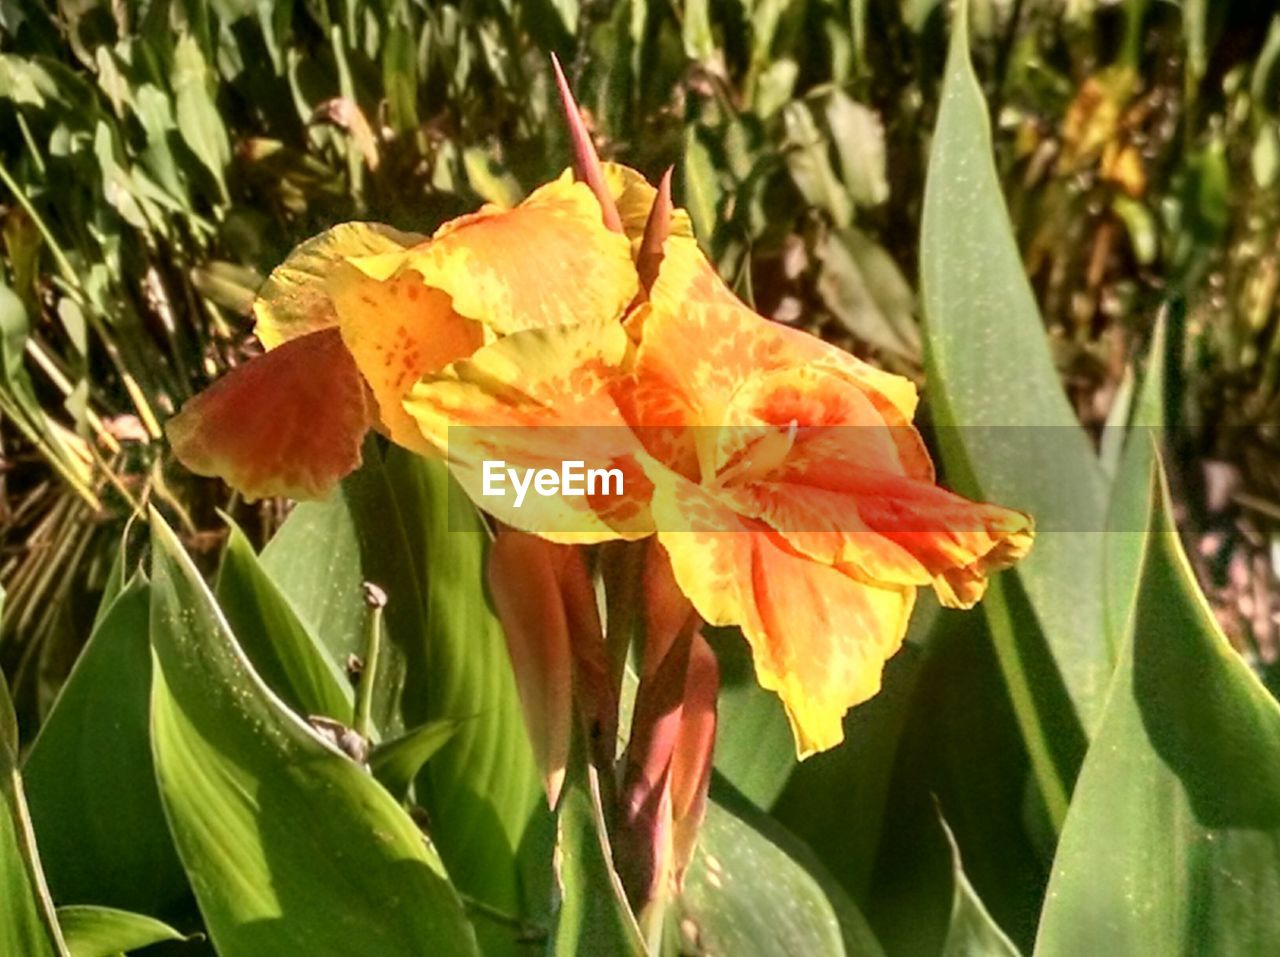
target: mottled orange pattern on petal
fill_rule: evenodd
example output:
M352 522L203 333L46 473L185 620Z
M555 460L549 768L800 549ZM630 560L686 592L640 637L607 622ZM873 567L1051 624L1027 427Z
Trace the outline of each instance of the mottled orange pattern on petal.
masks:
M450 295L455 312L480 322L497 333L588 323L604 324L616 321L635 294L637 283L627 238L604 227L599 204L587 186L565 176L536 190L517 207L506 209L490 205L473 214L447 223L430 240L404 253L354 259L353 263L374 279L388 279L404 268L417 271L425 283Z
M342 265L329 278L328 290L340 323L342 338L376 399L382 425L393 442L424 455L431 451L416 422L404 411L403 401L412 387L423 375L441 370L455 360L469 356L484 343L484 327L479 323L456 314L446 293L425 285L418 273L405 270L382 282L371 278L351 265Z
M864 387L896 422L910 423L919 398L912 381L876 368L810 334L768 320L751 311L725 285L692 239L675 235L666 240L660 276L649 294L653 312L679 316L683 325L708 330L703 334L706 338L718 331L743 330L732 335L740 344L743 336L753 341L749 354L735 348L739 367L748 360L753 363L752 372L809 366L828 370ZM768 332L762 336L761 326Z
M177 458L196 474L221 477L250 500L276 496L310 499L326 496L341 478L359 466L361 443L373 420L362 380L336 329L328 329L298 337L237 367L188 402L165 426Z
M709 490L671 474L664 478L656 477L652 506L660 540L670 555L675 578L703 617L711 624L739 626L752 648L757 679L763 688L777 692L786 709L801 757L835 746L843 739L842 718L847 709L871 697L879 690L884 662L900 648L914 598L914 588L873 585L799 553L767 525L741 515Z

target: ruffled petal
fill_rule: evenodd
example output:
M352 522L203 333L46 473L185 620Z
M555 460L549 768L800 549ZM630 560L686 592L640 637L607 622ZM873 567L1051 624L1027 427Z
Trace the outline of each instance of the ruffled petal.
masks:
M863 387L891 422L909 424L919 401L917 391L911 380L880 370L810 334L768 320L751 311L728 289L692 239L675 234L666 240L660 274L650 293L651 310L633 321L643 324L642 342L648 335L653 316L664 314L677 319L679 327L715 347L719 356L730 355L736 360L733 368L741 372L744 364L756 373L807 366L827 370ZM668 329L661 336L668 339L673 333Z
M341 478L359 466L361 444L373 418L363 382L336 329L328 329L295 338L234 369L189 401L165 428L177 458L196 474L220 477L250 500L276 496L313 500L327 495Z
M757 679L763 688L777 692L786 708L801 758L834 746L843 739L842 717L849 708L871 697L879 690L884 662L900 648L916 591L910 587L878 587L800 553L763 523L744 517L708 490L669 472L665 477L650 475L655 484L652 507L661 542L670 554L675 577L700 614L712 625L738 625L752 647Z
M604 227L599 204L586 185L572 181L568 174L538 189L519 205L508 210L492 205L444 225L430 240L404 253L355 259L354 263L373 279L388 279L402 269L416 270L426 284L449 295L454 310L502 335L522 330L589 323L599 325L614 322L636 293L637 281L627 238Z
M336 266L349 258L399 252L422 241L423 237L417 234L403 233L383 224L352 222L338 225L306 241L294 249L282 264L274 269L260 288L253 307L256 320L255 333L268 351L293 338L337 325L337 318L326 287L326 281Z

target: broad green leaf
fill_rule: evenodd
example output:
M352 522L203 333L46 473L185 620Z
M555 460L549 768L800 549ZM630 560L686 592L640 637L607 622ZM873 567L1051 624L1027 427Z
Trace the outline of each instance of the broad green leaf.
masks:
M473 933L436 853L403 809L360 767L326 743L272 693L253 670L204 583L167 524L152 513L153 572L151 626L155 668L152 692L152 740L160 791L169 823L215 947L225 957L267 957L299 951L312 955L366 955L476 954Z
M612 863L594 769L578 767L566 782L557 810L556 871L558 907L554 910L550 952L558 957L575 957L580 954L640 955L646 951L640 931L626 904L621 884Z
M484 591L487 534L469 499L455 487L445 465L391 447L384 460L372 442L365 449L366 466L346 483L346 491L360 537L364 576L382 586L389 597L384 620L390 648L399 649L404 665L400 712L405 728L440 720L459 721L457 731L426 766L417 783L416 796L431 818L440 852L460 890L509 913L518 913L532 899L522 892L515 859L534 813L545 806L500 625L488 605ZM540 812L549 829L550 815Z
M190 892L163 816L149 741L148 719L152 661L148 639L150 588L140 573L129 580L102 614L29 753L24 769L33 822L41 843L45 871L53 893L61 903L92 903L149 913L161 913L188 897Z
M460 722L444 719L427 723L394 739L378 745L372 749L369 758L370 769L374 775L393 796L402 799L407 795L414 780L426 762L446 744L456 731Z
M41 869L33 831L29 820L17 763L18 727L6 683L0 676L0 953L25 957L66 957L67 951L57 925Z
M1161 469L1154 468L1149 532L1132 624L1098 730L1081 771L1055 859L1036 946L1037 957L1082 954L1266 954L1280 947L1280 811L1280 708L1224 638L1197 584L1179 540Z
M1044 823L1038 792L1029 787L1028 756L983 615L943 609L931 631L893 760L893 773L880 805L868 803L875 796L873 780L851 790L845 828L860 828L862 815L880 814L874 870L853 888L888 954L938 954L951 934L956 890L955 862L939 816L944 814L963 856L965 875L991 914L1019 945L1030 947L1047 877L1046 853L1052 853L1052 833ZM855 853L859 847L834 824L802 832L840 877L859 877L840 857L845 846ZM892 724L866 728L892 734ZM876 746L866 742L861 746L874 758ZM875 764L863 765L873 777Z
M1097 459L1064 394L1050 356L1044 329L1011 231L994 164L986 106L969 60L965 5L961 4L954 24L940 111L931 149L922 225L921 270L931 407L950 483L969 496L1023 509L1034 516L1041 531L1030 556L993 586L985 602L1009 686L1053 818L1060 821L1080 754L1070 731L1065 741L1050 729L1095 726L1112 665L1105 634L1100 576L1105 480ZM1060 681L1070 700L1061 700L1051 689ZM1015 586L1025 593L1027 608L1023 610Z
M737 807L732 812L717 799L710 802L681 896L675 905L684 949L693 954L730 954L740 957L790 954L874 957L883 952L859 911L821 870L806 849L763 815L754 815L738 796L727 799Z
M312 635L260 564L251 544L234 522L227 518L229 533L214 592L229 625L255 669L271 689L301 716L320 715L351 725L353 702L352 688L332 658Z
M78 905L58 908L56 914L71 957L110 957L165 941L183 941L186 937L165 923L144 915L100 906Z

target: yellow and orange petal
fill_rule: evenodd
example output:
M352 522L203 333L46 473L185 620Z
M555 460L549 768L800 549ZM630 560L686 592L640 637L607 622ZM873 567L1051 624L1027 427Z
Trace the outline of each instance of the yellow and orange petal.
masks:
M651 476L655 485L652 505L659 538L670 555L675 578L700 614L711 624L739 626L752 648L757 678L762 687L778 693L786 709L801 757L835 746L843 739L842 717L849 708L872 697L879 689L884 664L901 646L916 591L913 587L875 585L801 554L766 524L740 515L711 491L671 473Z
M274 269L260 288L253 307L256 320L255 333L268 351L293 338L337 325L337 318L326 287L327 278L338 265L350 258L400 252L421 242L424 238L418 234L404 233L382 224L354 222L338 225L306 241L294 249L282 264Z
M374 280L350 264L341 264L332 273L327 284L343 340L376 399L381 425L393 442L423 455L432 451L412 417L404 411L403 400L417 380L475 352L485 342L484 326L453 311L449 295L424 283L419 273L404 270L385 280Z
M633 328L632 335L645 339L654 314L675 318L677 337L683 330L713 344L725 338L730 344L716 346L717 355L730 359L735 369L748 368L754 373L806 366L834 373L865 389L892 424L910 424L919 398L914 383L903 377L885 372L812 335L763 318L744 305L721 280L692 239L675 234L665 241L660 273L649 294L651 309L628 320L633 325L643 324L643 333ZM662 336L671 339L671 329Z
M360 464L362 442L374 419L363 382L336 329L327 329L294 338L236 368L191 400L167 423L166 431L177 458L196 474L220 477L250 500L279 496L306 499L322 498Z
M417 272L425 284L449 295L454 311L500 334L566 325L605 324L617 321L638 286L627 238L604 227L599 203L586 186L575 182L567 174L539 188L515 208L505 209L492 205L443 225L431 239L405 252L350 260L373 279L385 280L408 268Z
M583 543L643 536L652 530L644 502L647 483L633 458L641 450L618 410L610 391L631 346L619 324L601 327L581 326L525 330L498 340L416 384L403 404L432 448L446 456L455 477L474 502L510 526L558 541ZM621 468L624 496L542 497L531 495L519 507L510 496L484 496L484 462L495 461L520 470L559 469L566 460L584 462L586 468Z

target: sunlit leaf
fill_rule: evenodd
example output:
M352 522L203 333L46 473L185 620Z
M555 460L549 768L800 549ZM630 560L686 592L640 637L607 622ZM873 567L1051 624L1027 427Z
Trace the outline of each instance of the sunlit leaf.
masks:
M402 799L408 792L414 779L427 761L444 746L457 730L458 722L447 720L438 720L423 725L373 748L369 758L370 768L374 775L390 793Z
M153 592L151 628L155 666L152 696L152 740L162 799L175 840L215 946L224 957L272 957L281 953L399 955L476 953L473 934L439 859L410 818L367 772L326 743L272 694L252 668L193 565L168 527L153 513Z
M333 661L303 623L287 598L282 594L260 564L251 544L238 527L228 519L229 534L214 592L233 633L240 637L240 645L266 683L301 716L321 715L350 725L352 718L353 689Z
M149 586L139 574L129 580L105 609L31 749L24 770L32 817L41 845L45 871L56 899L63 903L92 903L150 913L162 912L191 893L163 817L149 741L148 719L152 664L148 638Z
M1086 953L1157 953L1262 954L1280 947L1280 913L1271 904L1280 892L1280 708L1226 641L1198 587L1178 536L1162 471L1157 464L1152 473L1150 522L1136 607L1104 713L1081 773L1054 863L1036 946L1037 957Z
M1015 573L995 581L985 603L1011 693L1052 818L1061 820L1084 741L1077 729L1095 726L1112 667L1103 619L1101 555L1105 482L1101 467L1062 390L1048 350L1044 329L1011 230L994 164L986 106L969 59L964 3L954 25L939 115L931 150L922 226L921 269L930 391L926 396L938 431L949 482L967 495L1028 511L1040 528L1034 548Z
M71 957L110 957L166 941L182 941L186 937L165 923L144 915L100 906L78 905L58 908L56 913Z
M746 957L793 953L816 957L847 954L874 957L882 950L861 914L816 864L788 834L762 816L755 816L736 799L739 813L732 812L716 800L710 804L677 906L682 944L692 954L730 954Z

